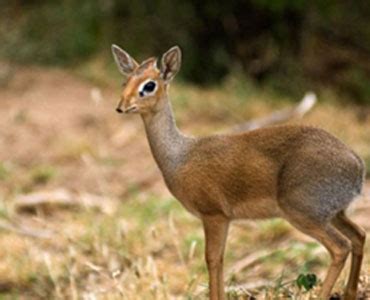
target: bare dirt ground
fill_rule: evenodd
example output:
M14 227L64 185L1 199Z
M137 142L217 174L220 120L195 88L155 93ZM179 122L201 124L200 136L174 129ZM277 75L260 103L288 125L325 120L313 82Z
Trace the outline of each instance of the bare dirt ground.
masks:
M144 185L148 188L154 188L161 181L159 173L150 156L143 129L138 118L129 117L124 118L115 113L114 109L119 89L115 91L107 90L103 91L84 81L62 71L55 70L41 71L37 69L18 72L9 88L0 91L1 106L0 111L0 160L13 162L18 167L26 171L36 165L52 165L62 169L51 186L62 186L70 189L87 190L98 193L103 192L120 197L126 193L127 189ZM92 166L90 157L94 157L100 162ZM105 165L101 169L99 163Z
M109 203L119 203L125 211L125 202L139 194L150 195L159 199L170 198L149 150L140 118L136 116L122 116L115 113L114 108L118 98L119 86L101 88L68 72L52 69L29 68L16 70L12 79L0 91L0 187L1 213L7 221L15 222L18 227L33 229L56 229L62 224L68 231L69 221L73 223L73 232L78 232L79 228L99 217L92 217L82 224L78 223L78 212L67 218L61 217L61 213L36 212L36 214L26 214L17 212L13 204L20 196L42 191L53 191L60 189L75 194L86 194L101 197ZM31 279L25 275L22 266L11 265L23 251L29 244L22 245L24 239L33 241L33 238L13 230L8 231L5 226L0 233L0 248L9 249L1 254L0 271L0 292L38 298L48 297L65 298L79 298L84 287L71 287L73 281L63 278L68 284L60 285L54 281L50 267L46 272L52 284L41 283L45 286L40 291L28 292L33 289L37 289ZM370 184L367 184L362 198L352 206L350 216L359 224L370 232ZM336 123L326 121L335 117L331 108L326 107L314 113L308 119L312 124L318 119L333 129ZM173 262L166 262L166 255L157 253L159 269L173 275L172 271L181 277L181 264L178 271L170 270ZM41 249L56 248L64 249L63 241L54 236L54 241L40 242L36 239L35 245ZM167 299L179 297L184 291L184 283L169 284ZM182 127L190 132L195 125L191 117L181 117L180 121ZM368 246L363 280L368 281L370 254ZM340 118L345 116L348 123L356 118L347 111L339 111L336 116ZM221 127L222 117L212 120L203 128ZM363 137L362 131L370 128L368 121L361 130L357 128L354 137ZM161 293L148 297L139 294L136 299L161 299ZM118 294L127 299L135 299L134 295L121 290ZM296 232L289 235L305 242L306 238ZM358 149L364 149L369 145L358 142ZM164 231L169 237L163 238L163 242L168 241L173 233ZM240 251L234 258L240 259L245 252ZM233 245L238 234L230 237ZM199 249L198 258L202 262L202 255ZM13 261L6 258L14 254ZM80 277L87 277L85 270ZM188 230L179 228L180 233ZM338 127L337 132L342 132L342 128ZM264 107L266 112L272 109ZM174 245L171 250L177 251ZM129 248L124 251L135 251Z

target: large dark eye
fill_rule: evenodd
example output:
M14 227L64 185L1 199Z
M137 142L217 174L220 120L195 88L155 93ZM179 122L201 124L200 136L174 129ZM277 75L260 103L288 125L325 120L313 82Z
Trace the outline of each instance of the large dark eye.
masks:
M142 97L153 92L155 90L156 86L156 82L154 81L148 81L143 87L142 85L140 92L139 90L139 95Z
M154 81L150 81L144 85L143 90L146 94L147 93L153 92L156 86L156 83Z

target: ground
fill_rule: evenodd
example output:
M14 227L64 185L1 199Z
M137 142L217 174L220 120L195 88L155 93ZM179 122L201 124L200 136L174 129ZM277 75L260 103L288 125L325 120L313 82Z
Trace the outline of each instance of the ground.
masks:
M136 116L122 116L114 112L121 85L114 79L101 81L101 77L77 71L31 67L25 68L17 67L0 80L0 250L0 298L13 299L205 299L207 292L207 277L203 256L203 235L200 222L184 210L167 191L149 150L140 118ZM232 226L228 242L226 258L226 279L231 299L246 299L250 296L269 299L307 299L315 297L317 289L307 292L298 289L294 281L299 274L316 273L321 280L329 262L325 249L281 220L235 222ZM222 87L203 89L178 83L170 90L179 125L188 134L206 134L218 131L253 117L263 116L275 109L292 105L282 98L278 103L268 100L268 92L258 92L231 77ZM362 109L343 104L339 105L329 100L319 103L306 118L294 121L323 127L342 139L364 157L370 158L370 121ZM349 211L350 217L370 232L370 184ZM370 247L367 243L360 288L362 297L370 297ZM335 290L340 294L343 290L345 276L341 276ZM40 198L48 201L42 205L29 202ZM57 203L51 201L60 198L63 202ZM344 275L349 275L347 265Z

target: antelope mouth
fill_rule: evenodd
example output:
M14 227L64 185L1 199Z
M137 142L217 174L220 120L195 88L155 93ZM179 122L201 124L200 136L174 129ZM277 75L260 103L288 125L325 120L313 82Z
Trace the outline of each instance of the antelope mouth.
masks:
M125 113L131 113L138 112L138 107L136 106L130 106L132 107L128 107L125 111Z
M134 105L135 106L131 106L123 110L123 109L120 108L122 107L117 107L116 110L118 113L133 113L138 112L138 107Z

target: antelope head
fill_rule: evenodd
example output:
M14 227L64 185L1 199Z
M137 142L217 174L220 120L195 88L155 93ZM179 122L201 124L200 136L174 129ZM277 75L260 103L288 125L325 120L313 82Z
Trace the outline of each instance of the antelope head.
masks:
M181 65L181 49L176 45L163 54L159 69L157 65L157 58L153 57L147 59L139 64L125 51L116 45L112 45L112 51L114 58L119 70L127 79L123 86L118 105L116 111L120 113L138 113L142 114L153 113L159 110L163 101L166 97L169 84L179 70Z

